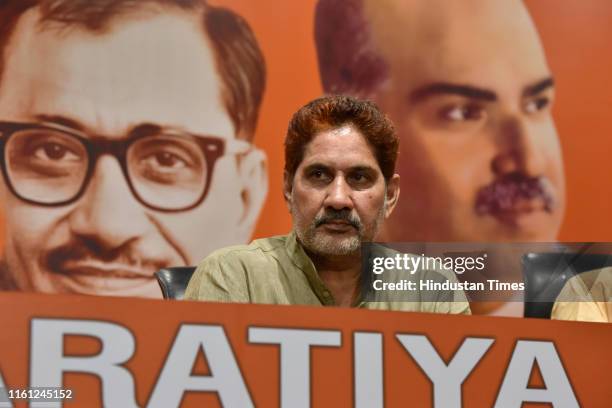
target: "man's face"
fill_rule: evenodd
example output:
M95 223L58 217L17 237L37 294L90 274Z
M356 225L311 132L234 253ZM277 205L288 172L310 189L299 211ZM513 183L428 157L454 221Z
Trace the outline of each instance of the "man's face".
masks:
M197 135L210 135L229 142L235 138L233 125L221 101L221 82L215 69L215 60L198 18L181 12L149 13L118 18L104 34L95 34L79 28L39 30L39 12L34 8L22 16L5 53L7 61L0 86L0 121L23 122L53 122L105 140L122 140L133 130L145 124L171 128ZM165 266L193 265L215 248L247 240L262 201L251 195L250 207L240 198L245 195L244 179L234 155L228 154L219 158L215 165L206 199L193 209L177 212L160 212L145 206L131 192L118 160L109 154L103 154L97 161L86 189L77 201L66 205L50 207L27 203L9 192L4 178L1 191L6 217L5 258L10 272L21 289L53 293L74 293L160 297L161 293L153 277L153 271ZM165 176L177 168L191 164L179 148L170 146L164 155L142 153L143 174L154 168ZM76 160L80 157L73 151L54 152L57 146L47 145L30 149L34 159L42 163ZM253 179L252 188L265 191L265 186Z
M521 2L512 2L382 1L365 1L365 14L371 27L372 46L380 51L388 66L388 80L372 97L394 121L402 141L398 169L403 181L404 200L386 230L387 238L393 240L446 241L473 241L480 240L507 241L555 240L564 212L564 178L559 141L551 114L554 91L552 80L538 36L527 12Z
M306 147L303 159L298 167L292 180L285 173L285 194L292 216L294 229L301 243L311 252L325 256L349 255L357 252L362 241L372 241L376 235L382 221L390 215L397 201L399 176L395 175L386 185L384 178L371 148L362 135L351 126L346 126L322 132L316 135Z

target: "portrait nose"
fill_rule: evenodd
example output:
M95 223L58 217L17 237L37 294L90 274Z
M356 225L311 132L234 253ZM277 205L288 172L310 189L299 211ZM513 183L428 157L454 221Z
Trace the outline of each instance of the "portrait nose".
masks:
M492 170L497 175L501 175L513 173L520 173L530 177L535 177L541 175L544 169L544 158L540 147L538 143L538 135L536 130L524 121L518 118L513 118L502 124L499 134L498 142L499 148L492 162Z
M101 156L98 161L87 189L70 215L70 227L74 234L94 241L101 247L107 249L116 248L143 235L150 226L150 222L143 208L132 194L118 162L114 157Z
M336 177L333 181L329 186L324 204L326 207L330 207L336 210L349 209L353 209L352 192L351 188L343 177Z

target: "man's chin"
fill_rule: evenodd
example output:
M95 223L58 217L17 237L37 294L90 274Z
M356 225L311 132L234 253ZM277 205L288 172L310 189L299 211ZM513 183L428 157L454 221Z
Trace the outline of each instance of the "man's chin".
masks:
M341 256L353 254L358 252L360 248L360 239L356 236L340 237L336 235L320 234L316 234L312 243L312 248L308 248L313 252L327 256Z

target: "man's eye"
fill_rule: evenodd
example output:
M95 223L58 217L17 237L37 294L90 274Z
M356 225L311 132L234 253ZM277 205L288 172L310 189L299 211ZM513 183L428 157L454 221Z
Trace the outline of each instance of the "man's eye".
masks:
M328 179L329 178L327 173L325 171L321 170L314 170L309 173L309 178L316 181L324 181Z
M546 97L541 97L529 101L525 104L524 108L526 113L535 113L546 109L550 104L550 99Z
M361 183L367 182L369 179L370 178L366 175L361 173L355 173L350 177L354 182Z
M33 156L39 160L54 161L74 162L79 160L79 156L74 152L70 149L60 144L56 143L48 142L50 143L45 143L35 148L33 152Z
M485 114L484 109L479 106L469 105L461 105L459 106L454 106L444 109L441 113L442 118L448 121L454 122L467 121L475 121L479 120L483 118Z

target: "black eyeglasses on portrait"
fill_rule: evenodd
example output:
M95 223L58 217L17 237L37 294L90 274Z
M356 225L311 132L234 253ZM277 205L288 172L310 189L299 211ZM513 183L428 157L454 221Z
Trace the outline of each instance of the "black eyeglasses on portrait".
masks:
M90 182L98 159L104 155L111 155L117 159L131 191L140 203L154 210L168 212L186 211L199 205L207 196L216 160L225 155L247 153L251 147L250 143L240 140L228 140L218 137L196 135L151 124L146 124L135 127L126 138L113 140L97 135L88 135L78 130L53 123L24 123L0 121L0 147L2 171L10 191L23 201L43 206L59 206L71 204L80 198Z

